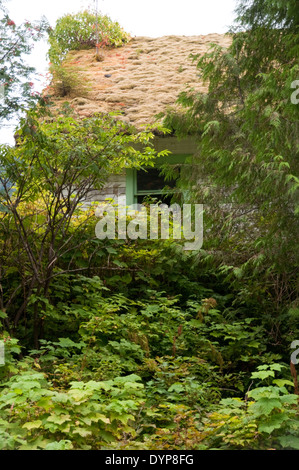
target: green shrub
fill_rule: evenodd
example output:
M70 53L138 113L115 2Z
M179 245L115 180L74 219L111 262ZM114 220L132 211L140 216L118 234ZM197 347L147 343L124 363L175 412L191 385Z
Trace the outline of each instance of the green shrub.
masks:
M88 85L83 77L79 74L77 69L68 65L64 63L65 64L57 64L51 65L50 70L52 77L52 81L51 85L53 93L56 97L63 97L67 96L76 97L86 97L89 89Z
M95 14L87 10L74 14L67 14L57 20L55 28L52 31L49 38L50 45L49 54L50 61L53 63L61 63L66 56L68 51L73 50L90 49L96 47L96 23L98 23L99 41L101 45L118 47L129 41L130 37L121 27L118 22L113 22L108 16L98 15L98 21Z
M61 391L54 390L51 383L47 381L45 374L29 369L23 364L26 369L11 377L9 381L1 385L0 402L1 415L0 424L0 450L19 449L23 450L44 449L48 450L81 449L99 449L108 442L120 439L124 432L135 434L134 427L135 415L144 399L144 387L140 382L140 378L134 374L124 377L117 377L113 380L100 382L93 381L85 382L72 382L70 389Z

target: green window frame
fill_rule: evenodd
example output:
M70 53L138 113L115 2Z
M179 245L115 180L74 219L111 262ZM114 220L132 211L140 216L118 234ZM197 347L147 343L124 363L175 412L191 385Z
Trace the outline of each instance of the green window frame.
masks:
M137 170L129 167L126 171L126 205L128 206L137 203L139 196L153 196L161 194L161 190L143 190L137 186ZM160 157L158 162L155 166L155 168L159 168L166 163L173 164L181 164L185 162L187 157L190 157L190 154L182 154L180 155L171 155L164 157Z

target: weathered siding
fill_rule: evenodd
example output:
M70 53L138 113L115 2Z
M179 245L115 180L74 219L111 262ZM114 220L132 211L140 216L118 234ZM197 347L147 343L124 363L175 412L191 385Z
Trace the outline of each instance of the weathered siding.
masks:
M95 201L102 202L106 199L113 199L119 202L123 202L125 205L126 199L126 176L125 171L123 174L117 175L112 175L108 180L106 184L101 191L97 190L90 192L89 196L86 201Z

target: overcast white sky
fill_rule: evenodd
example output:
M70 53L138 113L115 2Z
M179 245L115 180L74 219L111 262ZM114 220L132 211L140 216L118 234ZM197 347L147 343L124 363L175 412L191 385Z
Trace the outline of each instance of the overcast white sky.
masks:
M133 36L147 36L156 37L166 35L203 35L211 33L225 33L233 22L234 16L233 12L236 6L236 0L98 0L98 9L102 14L106 14L114 21L118 21L123 28ZM67 13L74 13L89 7L94 8L97 0L4 0L9 11L11 19L18 23L28 20L33 21L45 16L54 28L57 19ZM48 47L46 41L36 46L29 61L37 70L41 74L46 74L48 62L46 56ZM0 130L0 143L12 143L11 131L6 127ZM36 82L35 90L40 91L43 82Z
M187 35L206 34L216 32L225 32L232 21L236 0L98 0L98 7L101 12L110 16L112 20L118 21L127 31L134 35L162 36L166 34ZM58 17L66 13L72 13L86 8L95 6L96 0L6 0L14 21L37 18L44 14L53 27Z

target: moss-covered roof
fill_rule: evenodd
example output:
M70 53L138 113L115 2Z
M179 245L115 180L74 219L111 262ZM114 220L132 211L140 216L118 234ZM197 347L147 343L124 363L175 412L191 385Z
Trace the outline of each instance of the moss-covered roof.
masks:
M107 49L104 53L104 60L100 62L95 60L95 50L79 51L72 51L68 59L70 64L76 66L90 87L87 97L70 97L69 101L82 117L91 115L98 112L121 111L120 119L132 124L138 129L145 125L154 123L157 115L164 112L168 108L174 106L179 93L189 87L202 92L206 89L201 82L195 62L190 58L190 54L204 54L209 48L210 43L216 43L226 47L230 44L231 40L228 35L211 34L203 36L167 36L155 38L147 37L135 37L126 45L117 49Z

